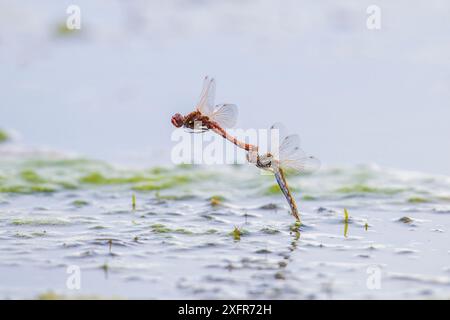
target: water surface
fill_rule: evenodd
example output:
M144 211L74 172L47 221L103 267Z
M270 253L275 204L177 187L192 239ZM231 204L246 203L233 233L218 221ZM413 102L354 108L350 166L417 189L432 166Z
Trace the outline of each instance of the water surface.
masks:
M387 169L373 165L350 167L327 167L313 175L288 178L300 208L302 224L298 229L272 176L260 175L257 169L247 165L210 167L206 166L175 166L134 169L114 166L104 162L70 157L48 152L19 152L3 146L0 167L0 292L1 298L96 297L133 298L250 298L254 299L381 298L450 298L450 250L449 245L450 177ZM67 267L72 265L81 267L81 290L70 290L66 287ZM372 290L368 280L374 269L380 274L380 288ZM344 221L344 207L349 211L349 222ZM133 210L133 194L137 200Z

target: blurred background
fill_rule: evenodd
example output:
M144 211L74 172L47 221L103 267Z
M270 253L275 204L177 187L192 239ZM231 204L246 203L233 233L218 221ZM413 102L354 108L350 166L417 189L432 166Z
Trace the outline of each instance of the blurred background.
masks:
M22 143L73 152L118 163L151 165L170 164L171 135L173 128L169 119L174 112L187 113L192 110L199 96L204 75L211 75L217 79L217 102L237 103L240 112L238 126L244 128L266 128L276 121L283 122L290 131L301 135L305 151L316 156L326 165L376 163L384 166L446 174L450 174L450 8L449 1L365 0L302 1L294 0L214 1L188 0L166 1L116 1L110 0L32 1L0 0L0 127L11 133ZM72 3L81 8L81 31L66 30L67 8ZM369 30L366 25L370 4L381 8L381 30Z

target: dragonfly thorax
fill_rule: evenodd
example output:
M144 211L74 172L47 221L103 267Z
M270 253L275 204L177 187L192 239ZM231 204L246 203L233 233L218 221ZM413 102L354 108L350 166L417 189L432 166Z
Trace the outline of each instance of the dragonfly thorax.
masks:
M259 156L258 156L256 165L260 168L267 169L271 168L273 164L274 158L272 154L270 153L266 153L266 154Z
M185 117L184 116L184 121L183 126L186 128L195 130L196 129L203 129L208 126L209 121L207 117L203 115L198 111L194 111L189 114Z

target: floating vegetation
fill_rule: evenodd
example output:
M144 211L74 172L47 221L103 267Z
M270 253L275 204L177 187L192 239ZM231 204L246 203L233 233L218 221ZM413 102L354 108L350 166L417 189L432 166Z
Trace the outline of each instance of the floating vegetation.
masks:
M276 229L272 228L270 228L266 227L266 228L261 229L261 232L267 234L273 235L274 234L280 233L280 231Z
M26 239L30 239L39 237L43 237L47 235L47 233L45 230L41 232L36 232L26 233L16 232L15 237L20 238Z
M281 272L276 272L274 276L275 279L280 280L284 280L286 279L284 274Z
M176 201L185 200L194 199L196 196L188 194L180 195L173 195L169 194L161 195L159 191L158 190L155 194L155 198L159 200L172 200Z
M29 225L32 226L52 226L65 225L69 224L69 221L61 218L57 218L49 219L51 218L43 219L32 218L28 219L13 219L11 222L12 225L21 226Z
M12 186L0 186L0 193L11 193L22 194L43 193L51 193L56 191L56 188L50 186L38 185L14 185Z
M107 226L97 225L92 227L89 229L96 230L103 230L108 228L106 227Z
M357 194L365 194L363 193L372 194L377 194L392 195L400 193L405 191L404 189L396 188L381 188L371 187L366 185L360 184L355 184L357 185L348 186L337 189L336 192L340 193Z
M133 187L133 190L140 191L151 191L167 189L172 188L176 186L190 182L191 180L189 177L185 176L171 176L173 177L169 177L163 181L159 181L147 182L148 183L138 185Z
M224 197L216 195L213 196L209 199L210 201L211 206L217 206L221 204L225 199Z
M0 129L0 143L3 143L9 140L9 135L4 131Z
M273 183L275 184L272 184L264 190L263 194L266 195L275 195L280 194L282 193L280 187L277 183ZM292 192L297 192L299 191L298 188L294 187L290 185L289 188Z
M266 210L275 210L279 208L279 206L278 205L273 203L268 203L270 204L266 204L259 207L259 209Z
M164 234L165 233L171 233L188 235L192 235L193 233L193 232L182 228L172 229L162 224L154 224L150 226L153 232L158 233Z
M164 168L141 170L120 170L102 162L84 159L44 159L36 158L9 162L0 160L0 193L15 193L20 194L43 193L91 188L102 186L122 186L138 191L155 191L174 188L204 178L205 174L190 172L181 173L180 170L170 170Z
M368 232L368 228L369 226L367 222L366 222L364 226L366 232L367 230Z
M135 210L136 210L136 198L135 194L132 194L132 209Z
M84 207L89 205L90 203L88 201L82 200L74 200L72 203L72 205L78 208Z
M414 220L406 216L403 216L405 217L401 217L399 220L398 218L398 221L406 224L410 224L414 222Z
M267 188L265 192L267 194L276 194L281 193L281 190L278 184L273 184Z
M408 202L411 203L426 203L430 202L429 200L421 197L412 197L408 199Z
M166 227L165 225L161 224L154 224L149 227L151 227L153 232L158 233L169 233L173 231L171 229Z
M149 172L152 174L157 175L166 174L170 173L171 170L167 168L163 167L154 167L149 170Z
M273 184L271 185L265 189L264 194L269 195L273 195L281 193L281 190L278 184ZM290 190L293 191L298 191L297 188L290 186Z
M101 173L97 172L93 172L81 178L79 182L87 184L104 185L110 185L129 184L141 182L145 182L152 179L151 178L137 175L138 176L124 177L106 177Z
M187 235L191 235L194 233L190 231L183 228L178 228L174 230L174 233L182 234Z
M39 176L37 173L29 169L27 170L23 170L20 175L23 180L27 182L39 184L42 183L46 183L47 181Z

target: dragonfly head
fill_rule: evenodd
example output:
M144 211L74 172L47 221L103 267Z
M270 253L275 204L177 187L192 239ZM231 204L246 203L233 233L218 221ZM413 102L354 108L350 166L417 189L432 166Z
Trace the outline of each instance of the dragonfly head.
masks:
M184 124L185 119L184 118L181 114L177 113L171 118L171 122L175 127L179 128L183 126Z

